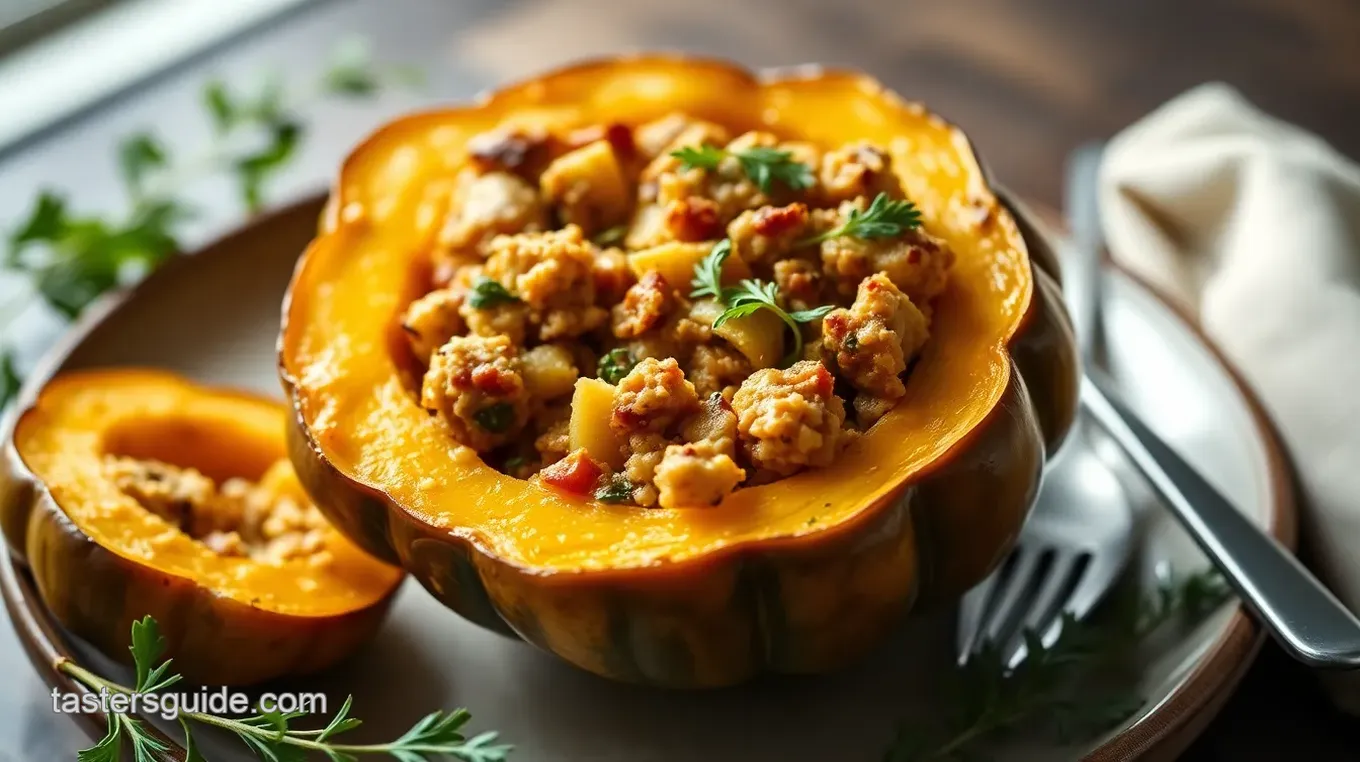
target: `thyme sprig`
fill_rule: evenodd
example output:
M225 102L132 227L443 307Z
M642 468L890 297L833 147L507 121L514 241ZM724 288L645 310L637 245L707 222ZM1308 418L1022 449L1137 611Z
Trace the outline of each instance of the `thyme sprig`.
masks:
M1028 654L1015 669L1007 668L1003 650L989 643L957 672L951 688L953 716L941 725L903 725L883 756L883 762L970 762L987 759L987 745L1023 727L1045 731L1057 743L1069 743L1107 731L1142 708L1144 699L1125 690L1100 687L1093 678L1119 665L1150 635L1173 623L1194 624L1229 598L1229 591L1218 573L1209 570L1174 580L1165 570L1155 596L1123 607L1098 620L1080 620L1064 615L1060 636L1047 647L1033 631L1023 634Z
M767 194L772 191L774 182L778 181L793 190L802 190L810 187L816 182L810 166L794 159L791 152L769 147L757 146L736 151L731 151L707 144L696 147L686 147L672 151L670 155L680 160L682 169L700 168L708 171L717 170L723 160L730 157L736 159L745 175Z
M213 726L234 733L258 758L267 762L301 762L309 751L323 755L332 762L354 762L359 756L384 755L402 762L425 762L447 757L466 762L505 762L513 747L496 743L497 733L487 732L468 738L462 733L471 715L465 710L437 711L425 716L399 738L382 744L344 744L332 739L361 725L361 720L350 716L352 695L321 730L292 729L289 724L303 715L299 713L265 712L241 719L197 712L184 712L179 716L186 744L186 762L205 762L193 739L193 724ZM138 678L132 689L103 678L65 658L56 663L59 670L92 690L107 689L110 693L147 694L160 691L180 681L181 675L170 672L171 660L160 661L167 645L154 618L147 616L133 623L131 650ZM120 762L125 743L132 748L135 762L156 762L169 750L165 744L150 732L142 721L126 713L109 712L106 735L93 746L77 753L79 762Z
M269 184L295 157L307 131L301 115L309 102L322 98L357 98L370 96L389 85L413 82L411 71L376 65L368 56L362 41L348 40L337 47L318 80L308 89L290 93L279 76L269 74L258 89L250 93L215 79L204 85L202 97L206 114L213 127L212 140L198 153L181 156L150 129L130 134L117 145L116 160L129 203L127 212L84 214L72 209L64 192L42 189L26 217L9 233L0 265L29 279L32 293L0 309L0 328L5 328L39 298L64 318L74 319L90 302L111 289L134 282L180 250L183 227L197 212L183 195L192 184L222 174L234 182L243 207L251 213L262 207ZM17 376L10 348L0 352L0 361L9 371L0 387L0 409L15 395Z

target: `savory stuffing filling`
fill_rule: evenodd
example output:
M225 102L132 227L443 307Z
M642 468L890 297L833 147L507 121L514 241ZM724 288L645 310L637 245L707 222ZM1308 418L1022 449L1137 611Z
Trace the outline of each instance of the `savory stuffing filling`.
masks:
M146 509L221 556L247 558L259 562L276 564L302 557L315 566L328 563L332 559L325 546L326 523L321 513L311 504L279 484L290 467L283 460L257 482L231 477L219 484L196 469L179 467L155 460L143 460L109 455L104 458L104 471L117 487Z
M944 291L955 254L922 227L921 215L905 194L886 148L861 141L829 150L755 131L733 136L722 126L679 113L649 123L600 125L564 134L510 127L473 138L433 252L431 289L408 306L400 323L424 372L418 399L454 438L506 473L602 501L678 507L715 505L740 486L765 483L831 463L852 438L890 411L906 393L905 376L930 339L932 300Z

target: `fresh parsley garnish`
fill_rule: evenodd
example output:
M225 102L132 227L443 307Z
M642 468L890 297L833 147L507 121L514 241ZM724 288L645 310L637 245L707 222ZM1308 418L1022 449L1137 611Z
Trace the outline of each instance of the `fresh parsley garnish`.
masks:
M731 240L724 238L716 244L710 252L696 264L691 284L692 290L690 294L691 298L698 298L711 297L720 301L724 301L724 289L721 284L721 278L724 261L731 255Z
M620 347L612 349L600 358L597 365L597 374L599 378L611 384L618 384L633 368L637 364L628 349Z
M23 222L9 234L2 267L27 277L33 289L0 310L0 336L8 335L9 323L25 312L29 302L40 299L67 319L75 318L93 300L112 289L132 283L183 249L180 238L195 209L188 200L192 186L209 178L224 176L234 181L245 209L252 212L261 208L268 185L295 156L305 134L301 117L308 101L321 97L353 97L373 94L384 85L397 82L392 71L357 57L351 52L335 58L317 83L303 92L290 91L279 76L268 76L255 92L239 91L216 79L205 84L202 98L213 129L210 142L200 151L185 156L171 150L167 142L150 130L139 131L119 141L116 159L128 201L126 214L83 214L71 208L64 193L42 190Z
M708 171L715 170L725 158L731 157L737 160L746 176L755 183L764 193L770 193L776 180L793 190L802 190L810 187L816 182L811 169L807 164L794 160L791 152L769 147L758 146L737 151L729 151L707 144L697 147L686 147L673 151L670 155L680 160L682 169L699 168Z
M520 302L519 298L512 294L499 282L486 276L479 276L471 287L467 302L475 309L487 309L502 304Z
M812 322L820 319L833 309L833 305L824 305L812 309L790 312L780 306L777 284L756 279L744 279L736 287L724 288L720 283L724 261L731 255L731 239L723 239L714 246L713 250L695 265L690 296L694 298L712 297L727 308L713 322L712 327L717 328L729 320L750 315L762 309L772 310L791 330L794 337L793 349L785 359L785 365L790 364L802 355L803 339L799 324Z
M509 402L496 402L479 409L472 416L480 428L492 433L502 433L508 430L515 420L515 409Z
M635 486L624 474L614 474L607 483L596 490L594 497L597 501L615 503L631 500Z
M338 744L332 739L359 726L362 721L349 715L352 703L351 695L321 730L292 729L289 724L303 713L268 712L240 719L198 712L181 712L180 723L185 735L186 762L205 762L192 734L193 723L213 726L232 732L260 759L275 762L292 762L310 758L309 753L332 760L352 762L362 755L380 755L411 762L445 756L467 762L505 762L513 747L496 743L497 734L491 731L466 739L463 729L472 716L465 710L437 711L427 715L396 740L379 744ZM147 616L132 624L132 650L137 676L136 688L115 684L63 657L56 664L57 669L95 692L105 689L112 693L152 692L177 683L182 676L169 672L170 660L158 663L166 645L154 618ZM169 750L140 720L129 714L109 713L106 735L91 747L78 752L79 762L120 762L124 739L131 746L135 762L150 762L164 758Z
M15 366L14 358L11 352L6 351L0 357L0 412L18 395L22 383Z
M803 352L803 340L800 324L812 322L820 319L833 309L833 305L823 305L812 309L790 312L785 310L778 302L779 294L776 284L755 279L745 279L736 287L727 292L727 309L717 317L712 325L715 329L731 319L750 315L763 309L772 311L788 326L793 336L793 348L783 361L786 366L800 358Z
M604 230L597 234L592 240L597 245L603 247L615 246L623 241L628 231L627 225L618 225Z
M884 193L879 193L866 210L852 209L844 223L834 229L801 241L803 245L821 242L839 237L851 237L863 239L890 238L919 227L921 223L921 213L914 203L908 200L893 200Z
M1229 598L1229 591L1216 571L1208 570L1175 581L1165 574L1155 595L1143 602L1135 599L1111 612L1108 618L1081 621L1064 615L1061 633L1052 645L1045 647L1036 633L1024 633L1028 656L1014 669L1007 668L1001 649L989 644L958 671L948 694L955 712L948 721L927 726L903 725L882 759L886 762L956 762L985 758L979 751L989 742L1023 727L1044 730L1062 744L1082 740L1109 730L1138 710L1145 703L1141 697L1102 686L1099 677L1120 664L1146 638L1164 626L1177 622L1192 626Z

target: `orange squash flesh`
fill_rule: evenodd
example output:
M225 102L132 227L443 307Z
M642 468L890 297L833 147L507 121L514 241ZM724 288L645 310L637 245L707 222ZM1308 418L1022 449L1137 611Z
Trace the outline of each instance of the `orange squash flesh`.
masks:
M613 677L665 684L715 685L736 682L762 667L816 672L863 650L918 595L948 598L980 579L1008 548L1029 508L1046 445L1059 442L1073 417L1075 364L1065 317L1047 276L1031 268L1025 238L992 192L961 131L859 74L816 72L761 78L720 62L647 57L582 64L493 94L475 105L406 117L381 129L348 157L320 233L302 259L290 289L280 344L281 376L297 407L292 456L306 487L323 500L333 521L372 552L400 561L445 603L488 626L504 626L584 667ZM562 131L598 122L641 123L676 111L718 122L736 133L757 128L829 149L860 138L888 147L908 197L921 209L927 230L946 240L958 256L947 290L936 302L931 342L908 378L906 398L829 466L737 492L706 510L641 509L581 500L499 473L457 443L414 401L405 372L388 349L396 317L410 298L411 277L447 214L450 182L465 159L465 142L475 134L513 123ZM734 617L729 607L756 567L778 604L791 652L776 658L774 644L756 654L746 644L763 628L752 611ZM684 667L611 657L621 623L610 612L626 611L633 641L684 643ZM925 491L955 484L961 496L908 510L913 484ZM1015 363L1020 354L1046 386L1027 388Z
M402 572L367 555L333 529L326 531L325 547L332 561L317 565L304 556L272 564L218 554L148 510L118 488L102 469L107 454L195 468L218 483L234 476L256 481L286 454L282 410L277 403L239 393L205 389L163 372L118 370L69 374L52 381L16 423L12 444L5 527L12 549L31 567L44 601L64 625L119 658L132 621L147 613L156 616L171 643L171 653L186 676L209 683L240 684L318 669L340 659L376 630ZM291 472L282 472L278 493L307 501Z

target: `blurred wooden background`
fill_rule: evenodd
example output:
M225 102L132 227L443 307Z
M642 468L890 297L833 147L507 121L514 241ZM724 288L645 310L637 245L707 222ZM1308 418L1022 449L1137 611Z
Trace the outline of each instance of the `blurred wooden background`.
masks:
M965 128L1006 185L1046 202L1060 199L1060 169L1067 151L1086 139L1108 136L1176 94L1204 81L1223 80L1234 84L1261 107L1281 117L1310 127L1351 155L1360 155L1360 4L1352 0L955 0L940 2L894 0L616 0L570 3L543 0L502 5L457 35L458 57L499 76L527 74L550 62L632 48L663 46L735 56L754 66L812 62L859 67L871 71L908 98L919 99Z

